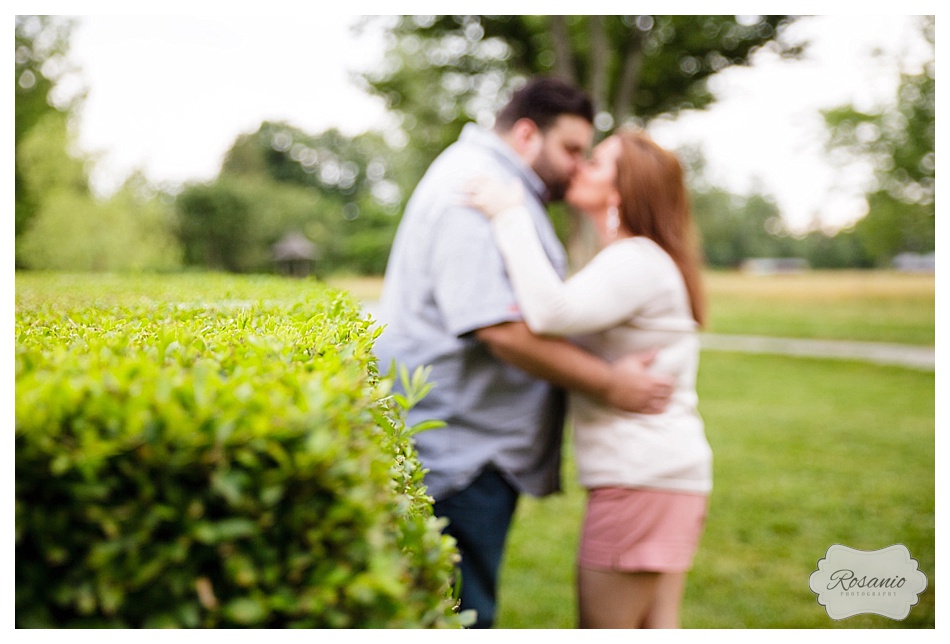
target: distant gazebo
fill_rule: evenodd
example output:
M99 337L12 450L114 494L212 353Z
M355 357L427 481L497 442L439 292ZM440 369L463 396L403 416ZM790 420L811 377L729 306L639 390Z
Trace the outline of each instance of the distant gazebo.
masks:
M315 244L298 232L290 232L272 246L272 250L274 263L282 274L293 277L306 277L312 273L317 254Z

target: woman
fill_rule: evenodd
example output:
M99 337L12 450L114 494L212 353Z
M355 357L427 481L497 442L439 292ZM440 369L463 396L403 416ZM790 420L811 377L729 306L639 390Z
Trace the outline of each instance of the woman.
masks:
M640 132L621 132L600 143L573 181L564 199L592 221L603 247L593 260L564 283L560 280L544 254L518 189L486 182L470 189L469 202L489 216L526 323L535 333L567 336L608 360L652 348L660 349L651 368L676 376L676 390L666 412L656 415L621 412L583 395L572 394L570 404L578 472L581 484L589 490L578 558L578 603L581 628L677 628L685 580L701 536L711 484L711 453L697 409L696 380L699 351L697 329L704 321L704 298L700 282L700 262L680 164L675 157Z

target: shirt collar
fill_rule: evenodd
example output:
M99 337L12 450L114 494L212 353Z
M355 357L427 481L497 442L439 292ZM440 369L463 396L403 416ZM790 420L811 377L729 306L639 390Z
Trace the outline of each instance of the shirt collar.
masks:
M515 152L511 147L494 132L486 129L474 123L467 123L463 128L459 140L487 148L500 158L502 162L516 173L527 185L542 203L546 202L547 188L543 181Z

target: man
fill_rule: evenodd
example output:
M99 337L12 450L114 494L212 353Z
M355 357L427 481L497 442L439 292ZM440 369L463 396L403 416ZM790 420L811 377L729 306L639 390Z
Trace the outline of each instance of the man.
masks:
M632 357L610 365L564 340L534 336L523 322L486 218L463 203L465 184L484 176L522 181L542 243L563 276L568 262L543 205L562 198L593 138L593 108L585 93L560 80L541 78L527 83L498 114L492 132L469 123L459 138L432 164L408 203L391 252L381 300L380 319L387 326L376 347L381 369L393 362L412 370L421 365L431 366L432 391L409 413L410 424L432 419L444 421L446 426L419 433L415 439L437 515L448 518L447 532L457 540L461 556L461 609L477 611L476 628L493 626L497 578L509 525L520 493L542 496L558 491L563 420L563 388L574 389L630 411L655 414L663 409L672 389L669 379L648 375L643 357Z

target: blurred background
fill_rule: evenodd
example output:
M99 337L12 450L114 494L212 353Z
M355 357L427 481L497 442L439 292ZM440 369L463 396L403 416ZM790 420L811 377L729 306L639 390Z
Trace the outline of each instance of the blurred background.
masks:
M154 271L209 270L248 273L381 275L404 204L428 164L470 120L490 125L492 112L531 74L557 74L572 79L595 97L599 137L627 124L647 128L661 144L677 150L688 169L692 200L710 267L768 272L821 268L934 270L935 116L934 16L793 16L301 16L276 13L262 16L16 16L16 268L80 271ZM571 235L569 214L555 208L554 217L565 240Z
M711 516L684 601L684 626L707 628L932 628L935 620L935 25L933 16L898 15L778 16L370 16L304 15L269 5L268 15L16 16L15 238L17 313L42 305L65 324L75 302L107 309L113 296L174 302L295 299L306 285L257 273L318 277L372 304L406 200L431 160L471 121L487 124L510 90L532 74L560 74L585 87L596 100L598 138L626 124L642 127L683 159L709 270L705 276L711 304L698 387L716 467ZM574 622L572 565L585 497L575 478L569 440L565 442L564 495L520 501L504 564L501 628L571 628ZM928 577L928 587L905 621L868 614L831 620L806 583L819 558L835 543L869 551L904 543ZM551 215L576 260L587 250L569 212L559 206ZM872 345L901 355L881 362L866 353ZM930 357L922 366L903 359L921 351ZM792 349L761 349L764 338ZM752 346L721 343L751 336Z

